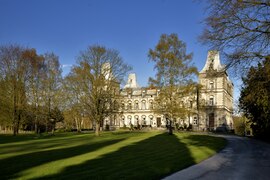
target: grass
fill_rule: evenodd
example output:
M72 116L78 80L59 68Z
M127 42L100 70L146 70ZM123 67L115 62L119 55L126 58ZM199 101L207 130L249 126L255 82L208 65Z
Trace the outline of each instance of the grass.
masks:
M33 135L24 135L15 137L4 135L0 135L0 179L159 179L177 171L199 162L211 156L225 146L226 142L223 138L187 133L177 133L170 135L160 132L128 132L122 131L120 132L105 132L99 137L95 137L93 133L86 134L66 133L56 134L56 136L46 136L37 138Z

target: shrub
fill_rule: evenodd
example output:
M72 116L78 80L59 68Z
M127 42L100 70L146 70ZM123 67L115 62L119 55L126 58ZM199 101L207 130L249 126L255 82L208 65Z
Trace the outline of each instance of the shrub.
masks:
M187 125L188 124L184 123L184 127L182 128L187 129Z
M189 124L189 126L187 128L188 131L192 130L192 124Z
M235 117L233 118L234 122L234 128L235 134L242 136L245 136L247 131L248 133L249 131L249 135L252 133L250 133L251 131L250 126L245 117Z
M177 122L175 125L177 130L179 130L179 124Z
M109 131L110 129L110 127L107 123L105 127L106 131Z
M130 125L130 130L134 130L134 127L132 123Z

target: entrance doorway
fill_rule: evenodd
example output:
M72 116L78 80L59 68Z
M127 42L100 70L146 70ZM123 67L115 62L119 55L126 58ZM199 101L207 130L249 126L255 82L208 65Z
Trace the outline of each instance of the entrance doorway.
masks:
M214 128L214 113L210 113L209 116L209 128L212 129Z
M157 127L161 127L161 118L159 117L157 117Z

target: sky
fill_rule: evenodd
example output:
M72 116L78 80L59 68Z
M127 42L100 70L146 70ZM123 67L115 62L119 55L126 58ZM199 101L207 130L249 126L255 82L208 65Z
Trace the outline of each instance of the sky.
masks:
M85 50L88 46L99 44L119 51L121 56L125 62L133 67L132 72L136 73L138 83L142 86L147 86L149 77L154 77L155 73L153 69L154 65L151 61L150 63L147 55L150 48L153 49L158 42L160 35L164 33L169 34L174 33L178 34L179 39L186 43L187 47L187 53L193 52L193 62L199 71L203 68L207 55L208 47L203 45L198 42L198 37L202 32L204 26L202 22L207 15L205 11L206 6L205 1L181 0L0 0L0 45L17 44L36 49L39 54L49 52L53 52L59 56L59 60L63 67L63 76L68 73L72 65L76 64L76 59L80 52Z

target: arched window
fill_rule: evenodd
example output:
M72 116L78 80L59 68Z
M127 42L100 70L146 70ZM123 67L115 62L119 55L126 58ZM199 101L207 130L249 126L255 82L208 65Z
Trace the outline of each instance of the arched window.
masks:
M202 99L201 102L202 105L205 105L205 99Z
M131 124L132 124L132 116L130 115L126 118L128 119L128 123Z
M210 96L209 101L209 105L212 106L214 105L214 97L212 96Z
M132 108L132 102L130 101L128 101L128 109L131 110Z
M146 116L144 115L142 115L142 124L145 125L146 125Z
M210 81L209 87L210 89L214 89L214 82L212 81Z
M185 101L181 101L180 103L180 107L183 108L185 107L184 102Z
M117 125L117 117L118 116L114 115L113 120L113 125Z
M198 124L198 121L196 116L194 116L193 119L193 124L196 125Z
M138 110L139 108L139 103L140 102L136 101L135 100L134 109Z
M116 100L114 100L112 104L112 109L114 110L118 109L116 107L117 102L116 104Z
M190 103L189 107L192 108L193 106L193 101L191 100L188 102Z
M138 124L139 124L139 117L140 116L136 115L133 117L135 118L135 122L133 123Z
M146 101L144 99L142 102L142 109L145 110L146 108Z
M149 109L153 109L153 100L150 100L149 103Z
M149 115L150 125L153 125L154 121L153 123L153 116L151 115Z
M121 104L121 109L124 110L125 108L125 103L123 101Z
M121 117L122 123L124 126L125 124L125 116L123 116Z

